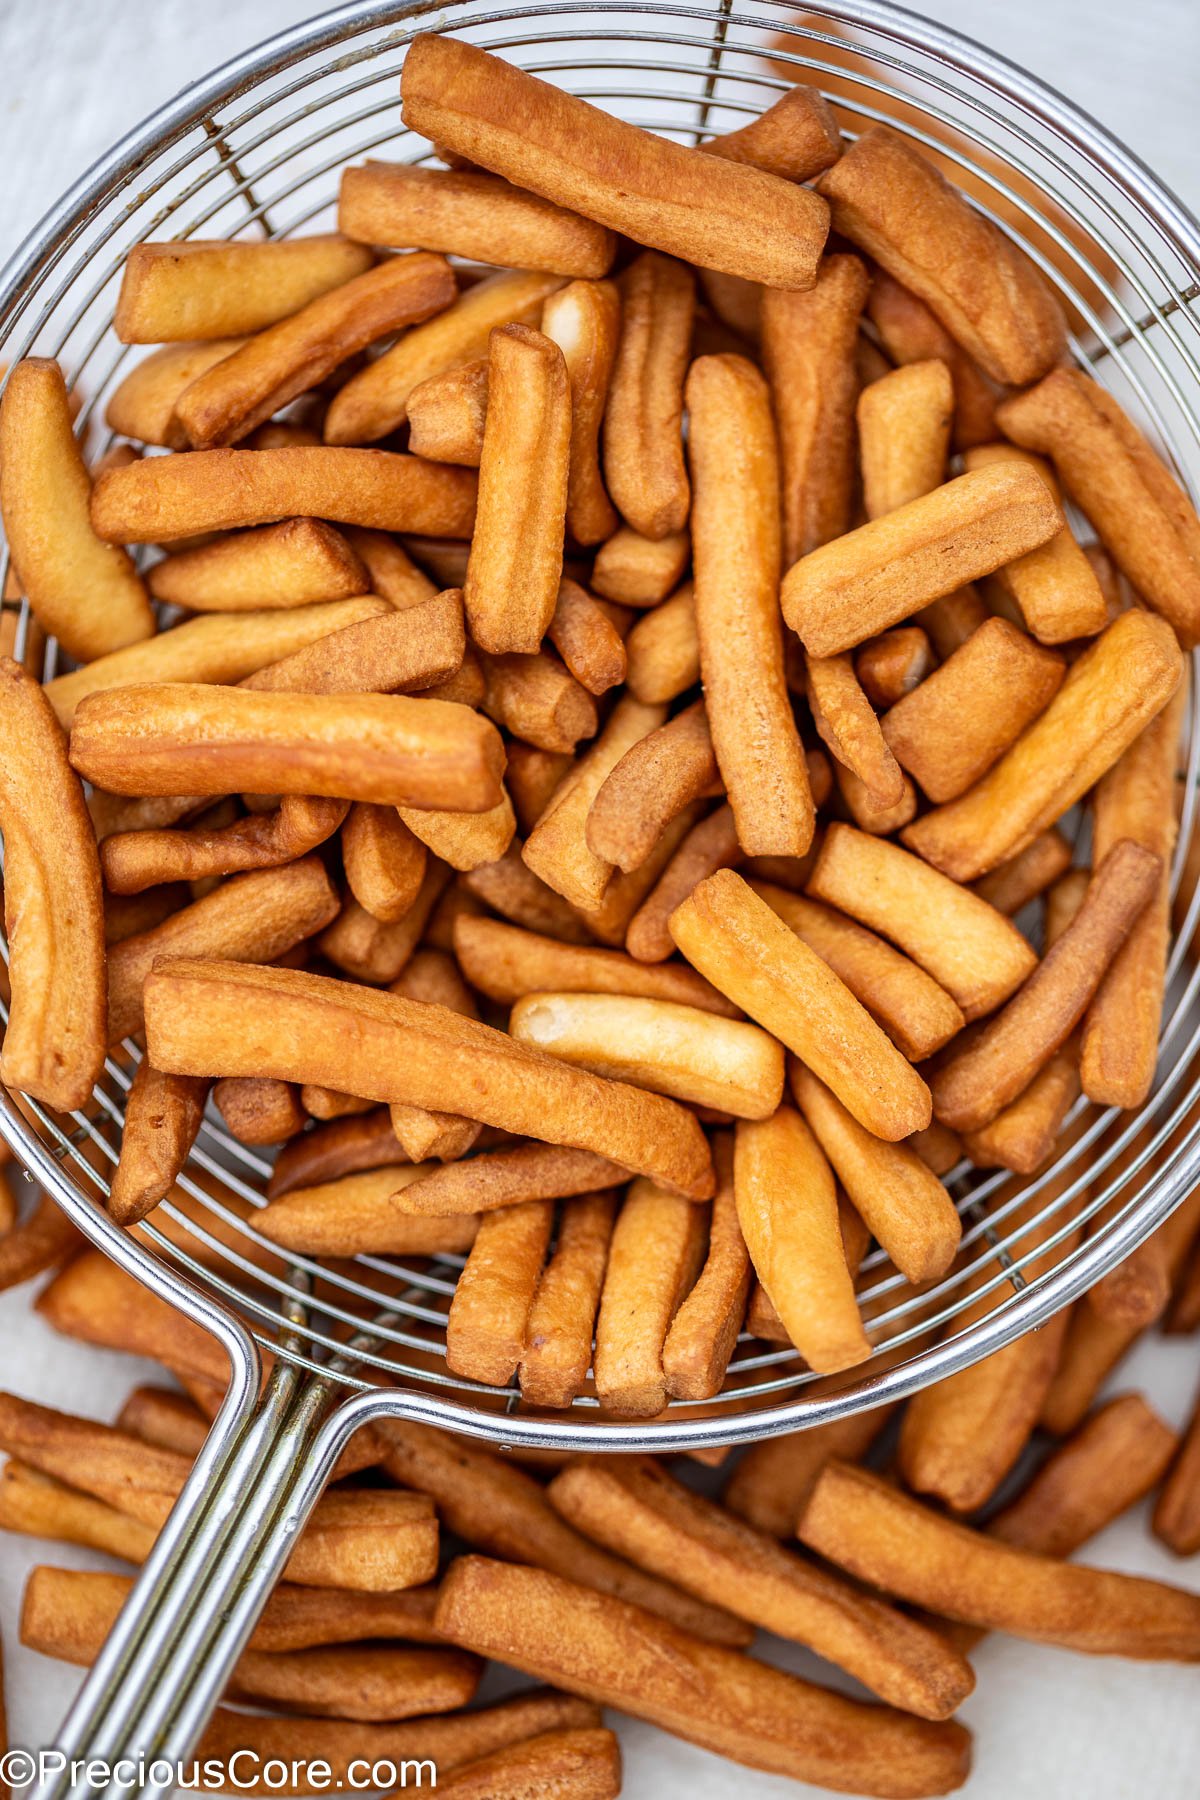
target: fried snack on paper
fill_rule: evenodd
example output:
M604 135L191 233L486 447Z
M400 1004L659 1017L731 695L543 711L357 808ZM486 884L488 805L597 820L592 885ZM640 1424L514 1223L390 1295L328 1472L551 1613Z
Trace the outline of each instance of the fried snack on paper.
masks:
M911 1797L952 1791L965 1777L970 1737L957 1723L917 1720L887 1708L868 1707L697 1637L622 1601L600 1595L553 1574L471 1556L457 1560L442 1586L435 1620L447 1639L483 1653L495 1652L517 1667L554 1676L566 1685L751 1766L861 1794Z
M930 1630L728 1513L720 1505L689 1491L649 1457L594 1458L576 1460L555 1476L548 1489L550 1501L577 1529L642 1566L668 1572L680 1585L789 1640L800 1642L853 1675L887 1703L923 1718L947 1719L973 1688L974 1676L961 1656Z
M863 1468L827 1461L796 1525L801 1541L874 1587L962 1622L1092 1654L1117 1655L1143 1660L1194 1661L1200 1654L1200 1597L1167 1584L1069 1563L1004 1544L941 1515Z

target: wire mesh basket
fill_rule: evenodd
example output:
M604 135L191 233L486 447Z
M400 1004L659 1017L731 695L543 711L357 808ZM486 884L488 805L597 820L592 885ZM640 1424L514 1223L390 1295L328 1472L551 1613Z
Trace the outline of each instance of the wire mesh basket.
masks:
M106 449L105 401L139 353L117 343L111 319L124 256L138 240L274 236L333 227L340 168L368 155L423 164L433 151L401 125L398 84L406 46L420 30L451 30L638 124L687 144L740 127L799 79L824 90L848 136L882 120L934 156L978 208L1020 244L1061 296L1072 325L1071 356L1115 393L1195 493L1200 464L1200 227L1146 168L1081 112L998 56L918 16L868 0L831 0L800 15L754 0L685 5L621 0L588 11L569 4L390 4L361 0L275 38L191 87L129 136L67 193L0 275L0 358L56 356L83 399L78 426L94 456ZM234 1379L195 1479L139 1584L141 1619L101 1659L74 1716L74 1740L90 1744L130 1723L129 1675L159 1666L171 1633L153 1604L180 1558L212 1572L253 1556L268 1578L341 1444L355 1426L388 1409L503 1442L556 1448L685 1449L735 1443L901 1397L1037 1328L1137 1245L1194 1185L1200 1165L1197 797L1200 747L1192 699L1180 751L1181 819L1172 883L1175 926L1156 1086L1136 1114L1075 1105L1053 1164L1030 1180L960 1166L947 1180L965 1221L962 1254L943 1280L917 1294L873 1253L860 1294L875 1355L850 1377L815 1379L792 1350L741 1339L720 1395L636 1425L606 1419L589 1390L564 1415L538 1415L522 1406L519 1392L460 1380L445 1367L445 1322L460 1259L413 1262L370 1256L329 1264L281 1252L253 1229L270 1164L209 1114L174 1198L132 1234L119 1231L102 1212L139 1047L112 1056L87 1111L62 1119L27 1098L0 1093L0 1130L23 1164L99 1247L219 1338L230 1356ZM182 1743L213 1698L223 1661L210 1656L210 1678L139 1729L146 1741ZM255 1469L260 1512L236 1531L213 1512L216 1476ZM25 604L11 601L18 657L32 644ZM276 1378L255 1412L263 1348L274 1353ZM59 666L50 641L44 674Z

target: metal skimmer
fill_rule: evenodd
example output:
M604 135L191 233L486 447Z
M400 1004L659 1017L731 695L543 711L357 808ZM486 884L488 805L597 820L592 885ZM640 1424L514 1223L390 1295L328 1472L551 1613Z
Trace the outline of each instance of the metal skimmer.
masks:
M411 1267L377 1256L329 1267L276 1251L252 1227L269 1164L208 1118L174 1200L134 1236L115 1229L101 1209L117 1154L137 1046L110 1060L88 1111L66 1119L0 1091L0 1130L21 1161L98 1247L215 1337L230 1357L232 1383L194 1472L58 1740L68 1754L180 1756L192 1746L332 1464L354 1428L386 1414L427 1421L498 1443L564 1449L678 1450L742 1442L902 1397L1037 1328L1137 1245L1194 1185L1200 1165L1200 1113L1195 1104L1200 1036L1200 977L1193 952L1200 902L1188 856L1195 825L1200 744L1192 705L1181 751L1182 819L1174 876L1176 930L1156 1090L1137 1115L1077 1106L1057 1162L1032 1181L960 1169L949 1179L965 1218L963 1256L948 1277L918 1297L875 1256L862 1295L876 1354L852 1379L815 1381L793 1353L742 1339L719 1397L638 1425L608 1422L589 1393L558 1417L523 1412L518 1393L458 1380L445 1367L445 1317L460 1260L448 1256ZM487 5L478 0L402 5L358 0L251 51L190 88L132 133L69 191L0 274L0 356L55 355L86 398L79 423L102 451L104 402L131 359L110 328L119 274L127 249L142 238L249 237L331 228L340 167L369 153L424 162L430 149L401 126L397 84L406 46L417 31L451 29L646 127L688 143L738 127L799 79L823 88L849 134L883 119L938 156L979 207L1021 243L1062 296L1073 323L1072 351L1139 419L1194 490L1200 469L1200 226L1150 172L1087 116L998 56L916 15L869 0L830 0L800 16L757 0L713 4ZM63 1776L45 1784L44 1795L94 1791ZM29 625L23 605L16 624L18 656Z

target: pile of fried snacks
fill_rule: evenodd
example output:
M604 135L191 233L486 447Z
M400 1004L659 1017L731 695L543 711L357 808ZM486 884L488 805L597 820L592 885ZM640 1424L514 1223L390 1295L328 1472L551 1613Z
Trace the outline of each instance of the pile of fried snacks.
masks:
M113 325L122 343L151 347L106 398L114 445L89 467L63 369L33 356L9 369L0 408L0 510L11 559L0 670L0 801L11 1000L0 1078L59 1113L88 1108L108 1054L133 1074L108 1210L131 1230L171 1198L205 1116L274 1155L255 1254L466 1256L443 1326L448 1370L547 1410L591 1394L612 1417L643 1418L718 1395L743 1331L832 1376L872 1356L862 1263L920 1294L968 1255L945 1177L960 1166L1009 1172L992 1205L1052 1261L1086 1228L1020 1191L1079 1136L1077 1100L1138 1109L1154 1079L1169 935L1185 652L1200 640L1200 521L1172 472L1107 391L1068 364L1066 320L1047 278L905 138L880 125L847 143L822 96L798 85L744 129L694 149L645 133L465 42L430 33L411 43L401 78L402 117L443 166L368 162L342 171L336 233L285 240L140 243L126 259ZM1061 1560L1163 1476L1176 1443L1138 1398L1091 1407L1122 1351L1167 1309L1181 1330L1200 1316L1199 1205L1190 1201L1073 1311L912 1401L885 1477L858 1466L878 1415L761 1446L735 1465L723 1511L650 1461L571 1461L551 1480L413 1426L378 1428L346 1474L382 1467L402 1488L337 1484L320 1505L229 1696L298 1708L320 1742L435 1743L461 1795L613 1795L620 1765L595 1705L616 1705L749 1764L857 1794L934 1795L964 1779L967 1735L948 1718L973 1684L962 1648L991 1626L1096 1653L1200 1655L1200 1599ZM225 1375L45 1208L0 1240L0 1283L62 1265L41 1306L64 1330L161 1356L200 1404L135 1395L115 1431L7 1403L5 1523L144 1556ZM27 1640L78 1662L95 1655L126 1582L39 1569L26 1599ZM868 1709L743 1655L756 1624L809 1644L885 1702ZM1159 1495L1159 1531L1178 1550L1200 1546L1200 1437L1194 1427ZM486 1655L556 1687L464 1714ZM970 1524L1017 1468L1039 1422L1064 1440L1007 1510ZM471 1547L436 1587L439 1521ZM1004 1300L984 1275L951 1331ZM60 672L38 683L48 638Z

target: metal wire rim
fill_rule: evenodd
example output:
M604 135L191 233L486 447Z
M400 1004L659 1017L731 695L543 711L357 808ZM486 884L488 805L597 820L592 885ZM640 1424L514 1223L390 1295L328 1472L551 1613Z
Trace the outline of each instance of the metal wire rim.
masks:
M1141 163L1077 108L1000 57L929 21L872 0L839 0L810 8L805 22L765 4L670 5L621 0L585 11L566 3L500 7L460 0L435 14L431 5L349 4L268 41L187 90L122 141L63 197L0 274L0 348L12 361L36 346L87 389L79 430L94 424L131 355L110 332L117 275L129 244L147 236L276 234L320 224L335 194L334 171L367 152L426 162L431 152L400 125L396 86L406 44L420 28L454 29L662 133L690 142L737 127L799 78L823 86L849 132L881 118L962 170L981 209L1018 240L1063 296L1078 324L1071 352L1139 414L1192 489L1200 462L1200 319L1188 308L1199 292L1200 226ZM965 1219L963 1257L933 1292L918 1296L874 1257L862 1299L878 1354L854 1381L817 1382L792 1352L741 1339L722 1394L642 1426L608 1425L589 1391L561 1418L519 1415L520 1392L463 1381L444 1368L444 1316L461 1258L413 1266L374 1256L331 1267L276 1251L242 1214L259 1204L268 1164L209 1116L164 1224L124 1234L99 1209L115 1159L136 1046L109 1062L89 1114L63 1121L0 1092L0 1134L85 1233L123 1266L221 1336L240 1318L263 1344L300 1366L325 1371L351 1331L371 1329L337 1378L362 1394L398 1382L459 1428L520 1442L673 1447L738 1441L896 1398L973 1362L1047 1319L1131 1251L1191 1188L1200 1169L1200 1126L1192 1068L1200 1043L1200 969L1187 969L1200 911L1200 892L1186 891L1173 949L1158 1082L1145 1108L1129 1116L1076 1104L1062 1157L1032 1181L957 1170L949 1180ZM1200 741L1193 708L1188 717L1184 803L1172 889L1181 883L1200 787ZM844 67L847 29L863 66ZM29 622L22 602L16 633L21 655ZM973 1318L951 1333L970 1301Z

